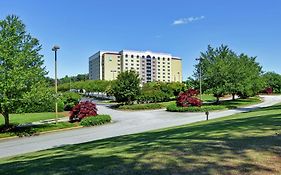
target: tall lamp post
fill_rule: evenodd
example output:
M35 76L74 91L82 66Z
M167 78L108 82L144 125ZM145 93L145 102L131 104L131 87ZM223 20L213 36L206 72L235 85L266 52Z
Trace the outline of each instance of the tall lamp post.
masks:
M55 87L56 99L55 106L56 120L55 119L56 123L57 125L58 117L58 105L57 100L58 96L57 83L58 85L57 78L57 50L61 48L60 47L55 45L52 49L53 52L54 50L55 54Z
M204 59L200 58L196 58L196 61L199 61L199 80L200 86L199 84L200 88L200 100L202 100L202 70L201 61Z

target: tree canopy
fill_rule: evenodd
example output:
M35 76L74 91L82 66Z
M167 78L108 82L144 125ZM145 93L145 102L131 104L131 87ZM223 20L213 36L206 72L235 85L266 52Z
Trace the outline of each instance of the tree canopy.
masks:
M256 94L262 89L264 85L261 77L262 71L262 67L256 61L256 57L250 57L245 54L238 55L226 46L222 45L217 48L213 48L210 46L208 46L207 51L201 54L199 63L195 66L196 68L194 75L199 78L200 66L202 71L203 88L207 89L217 97L218 102L219 98L226 94L232 94L234 100L235 95L239 95L241 97L248 97Z
M43 56L38 53L41 49L38 39L34 38L26 31L25 26L21 20L16 16L11 16L7 16L4 20L0 20L0 87L0 111L5 119L5 125L8 126L9 124L9 113L13 112L14 108L17 104L22 102L24 94L30 91L38 85L43 83L46 72L43 66Z
M117 102L124 102L128 104L129 104L135 100L136 98L140 93L140 81L139 76L136 72L131 70L132 71L126 71L119 74L116 80L113 84L112 86L112 90Z

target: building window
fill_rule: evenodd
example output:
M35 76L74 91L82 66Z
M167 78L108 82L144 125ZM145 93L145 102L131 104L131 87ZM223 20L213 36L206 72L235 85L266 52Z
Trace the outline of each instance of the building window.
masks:
M162 70L165 71L165 69Z
M131 58L134 58L134 55L131 55Z
M163 57L163 61L165 61L165 57Z
M157 63L160 64L160 62Z
M128 67L125 67L125 69L128 69Z
M134 66L133 62L131 65L132 66Z
M119 67L116 69L120 69L120 67Z
M139 60L136 61L139 62Z
M142 58L145 58L145 56L142 56Z
M128 62L128 59L124 60L127 62Z
M120 56L117 56L117 58L120 58Z
M132 62L134 62L133 58L131 61Z
M165 62L162 63L165 64Z
M157 66L160 67L160 65Z
M170 69L167 70L170 71Z
M166 64L170 64L170 62L169 62Z
M167 61L170 61L170 58L167 58Z
M126 53L125 58L128 58L128 55Z
M165 68L165 65L163 65L163 68Z
M158 57L158 60L160 60L160 57Z
M157 77L160 78L160 76Z
M162 77L165 78L165 76Z
M160 69L157 70L160 71Z
M139 58L139 55L135 56L138 58Z
M128 65L128 63L125 63L125 65Z
M170 68L170 66L168 66L166 67Z
M116 60L119 62L120 62L120 59Z
M139 66L139 64L136 65Z
M163 72L163 75L165 75L165 72Z

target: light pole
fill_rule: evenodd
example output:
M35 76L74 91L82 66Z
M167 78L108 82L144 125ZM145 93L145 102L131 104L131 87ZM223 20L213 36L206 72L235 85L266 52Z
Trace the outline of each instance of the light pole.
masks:
M199 81L200 85L199 84L200 87L200 100L202 100L202 70L201 61L204 59L200 58L196 58L197 61L199 61L199 79L200 83Z
M118 71L114 70L111 70L111 71L113 74L113 81L115 78L114 73Z
M58 96L57 89L57 50L61 48L60 47L55 45L52 49L53 52L54 50L55 54L55 87L56 99L55 106L56 118L55 122L56 120L56 124L57 124L58 118L58 107L57 100Z

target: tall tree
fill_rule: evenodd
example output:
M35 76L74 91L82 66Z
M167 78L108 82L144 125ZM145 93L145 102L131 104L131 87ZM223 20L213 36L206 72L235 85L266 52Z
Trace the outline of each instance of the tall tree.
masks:
M115 97L118 102L124 102L127 104L131 104L131 102L133 102L140 93L140 82L139 75L134 71L126 71L119 74L116 80L113 84L112 86L112 90Z
M268 72L266 73L262 76L266 84L266 86L272 88L274 93L281 93L281 75L274 72Z
M45 68L44 70L43 65L42 55L39 54L41 47L38 40L26 32L25 26L20 19L16 16L7 16L4 20L0 20L0 87L0 113L4 116L5 120L5 126L8 127L9 123L9 114L13 112L14 108L17 104L22 103L23 95L28 92L37 85L44 82L44 77L46 74Z

